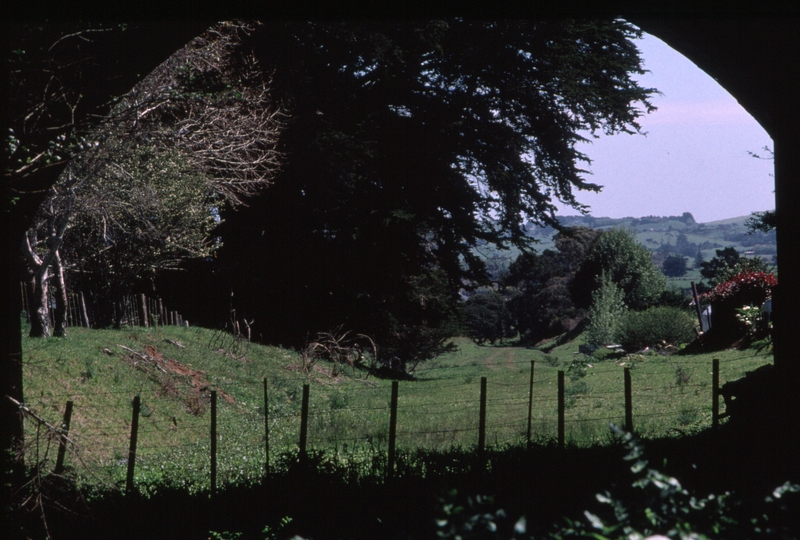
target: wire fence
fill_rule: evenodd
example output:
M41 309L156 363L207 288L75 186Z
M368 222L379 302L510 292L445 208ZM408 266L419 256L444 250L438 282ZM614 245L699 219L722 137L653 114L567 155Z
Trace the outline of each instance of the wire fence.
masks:
M168 391L182 399L182 409L153 406L164 397L165 389L84 393L68 391L18 406L26 415L27 459L59 472L69 467L87 483L129 490L136 484L166 483L213 491L218 483L252 482L263 477L285 455L303 456L320 449L346 460L357 457L391 475L396 452L418 449L445 450L455 448L473 449L480 453L492 448L547 442L551 444L594 444L608 440L610 422L644 434L719 425L719 360L712 361L706 380L680 379L680 360L670 369L625 367L618 389L595 391L578 376L567 385L568 371L536 378L534 361L520 362L530 367L530 377L519 377L520 381L489 384L486 377L476 379L450 374L393 383L392 388L367 381L356 390L313 393L308 383L275 375L263 380L261 389L245 378L225 377L224 386L228 392L260 397L235 401L227 394L209 387L200 389L190 383L173 383ZM652 384L656 374L677 377L672 384ZM620 372L619 366L611 364L593 369ZM186 395L197 401L188 408ZM438 367L425 369L433 375Z

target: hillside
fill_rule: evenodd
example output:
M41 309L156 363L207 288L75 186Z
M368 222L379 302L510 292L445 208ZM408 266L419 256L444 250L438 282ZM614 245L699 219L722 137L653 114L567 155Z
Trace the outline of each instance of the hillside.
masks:
M117 330L71 329L68 339L24 339L26 405L52 425L59 425L68 400L74 404L69 435L73 442L66 462L83 484L109 487L125 485L133 396L142 398L136 471L136 485L175 485L192 491L208 489L207 471L212 388L218 393L219 482L248 483L260 477L264 466L264 380L268 393L270 459L274 466L298 448L303 384L310 385L308 436L309 447L331 451L352 462L368 464L386 450L391 380L377 378L364 370L325 361L304 364L299 352L254 344L219 331L168 326ZM481 378L487 377L489 397L487 427L494 448L525 441L531 362L535 362L533 441L553 441L557 406L556 377L559 370L567 372L567 440L571 445L584 447L608 442L608 421L622 422L624 414L622 379L623 367L634 368L635 423L640 434L650 437L671 437L710 426L712 357L721 360L721 383L742 377L745 372L771 361L771 355L735 350L699 355L639 355L586 357L580 354L581 336L564 344L534 349L515 347L479 347L467 339L455 338L459 351L441 356L418 367L412 379L399 382L398 446L407 449L445 450L454 447L474 447L478 437L478 401ZM55 460L50 439L31 421L26 422L29 458Z
M750 216L742 216L698 224L688 212L680 216L655 216L615 218L587 216L564 216L560 218L564 226L574 227L579 226L603 230L619 227L631 228L636 231L637 241L655 253L673 253L687 256L690 269L699 250L705 261L715 257L715 250L732 246L742 255L756 255L774 264L776 253L776 239L774 230L769 233L758 232L748 235L745 220ZM487 265L494 276L498 277L519 254L517 249L499 250L493 246L485 245L475 250L487 261ZM537 242L536 250L554 249L553 236L558 232L550 227L539 227L532 223L527 223L527 234ZM660 264L660 258L656 255L653 262ZM699 274L686 278L700 278Z

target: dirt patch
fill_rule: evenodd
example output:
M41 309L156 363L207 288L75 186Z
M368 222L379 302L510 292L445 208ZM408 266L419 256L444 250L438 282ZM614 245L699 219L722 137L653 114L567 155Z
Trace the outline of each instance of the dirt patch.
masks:
M144 354L122 345L117 345L126 351L123 357L127 363L147 374L150 379L159 384L164 395L182 399L188 410L195 415L201 415L205 410L204 403L210 396L211 389L206 374L202 371L193 369L171 358L165 358L153 345L146 345ZM235 399L217 387L216 393L230 404L235 404ZM179 389L181 383L189 385L188 392L183 396Z

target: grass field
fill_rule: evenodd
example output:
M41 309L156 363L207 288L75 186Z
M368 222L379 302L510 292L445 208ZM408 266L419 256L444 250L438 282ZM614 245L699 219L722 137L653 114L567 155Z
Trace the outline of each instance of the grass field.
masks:
M294 351L252 344L221 332L199 328L160 327L97 331L71 327L68 339L23 339L26 405L54 426L60 424L68 399L74 402L70 433L73 444L66 460L83 486L124 487L134 394L142 400L135 480L140 489L171 486L203 491L209 487L210 388L218 394L218 482L247 485L261 478L265 462L264 379L267 379L270 463L280 468L283 456L298 452L302 385L310 385L309 449L324 449L346 462L367 468L384 463L388 437L391 382L320 362L307 372L301 369L300 355ZM538 348L480 347L465 339L456 338L459 350L419 366L414 379L399 382L397 441L399 450L473 448L478 441L480 378L487 377L487 446L498 448L526 442L527 433L531 363L535 362L532 402L532 440L545 443L556 438L558 370L565 370L566 440L572 446L590 446L609 441L608 423L622 424L624 417L623 367L632 371L634 429L645 437L675 436L708 428L711 421L711 359L719 358L721 384L771 361L771 354L732 350L696 355L638 355L615 358L604 349L595 359L578 353L581 337L564 345ZM30 420L26 423L28 462L40 462L51 468L56 456L56 440Z

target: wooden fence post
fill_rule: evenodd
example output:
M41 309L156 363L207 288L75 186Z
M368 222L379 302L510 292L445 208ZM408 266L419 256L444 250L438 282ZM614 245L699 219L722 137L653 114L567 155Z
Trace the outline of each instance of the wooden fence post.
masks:
M719 426L719 359L713 359L712 362L712 429L716 430Z
M486 404L487 382L487 378L485 377L481 377L480 388L480 398L479 421L478 453L483 454L485 447L486 419Z
M71 417L73 406L73 401L66 401L66 407L61 428L61 434L55 469L55 474L60 474L63 470L66 449L67 441L67 436L69 432Z
M532 413L533 393L534 373L535 361L531 360L530 382L529 389L528 419L527 428L527 448L530 449L531 447L532 425Z
M565 445L565 428L564 430L565 414L564 389L564 371L559 369L558 374L558 447L563 449Z
M388 449L387 478L392 478L394 470L395 462L396 432L398 393L398 381L392 381L390 408L390 419Z
M632 409L632 389L630 369L626 367L624 370L624 384L625 406L625 430L629 432L633 432Z
M696 310L696 314L697 314L701 332L702 334L703 328L702 311L699 300L698 290L695 281L691 281L691 286L693 298Z
M211 469L210 473L211 481L211 497L216 496L217 466L217 395L216 390L211 390L211 433L210 450L211 454L210 459L210 465Z
M303 460L306 456L307 435L308 419L309 397L309 385L304 383L303 390L301 412L301 421L299 449L299 457Z
M265 433L265 477L269 475L270 469L269 444L269 418L268 395L267 377L263 378L264 404L264 411Z
M146 296L142 293L139 297L140 309L140 326L145 327L149 327L148 316L148 304Z
M140 410L140 397L137 393L133 400L133 407L129 453L128 458L126 482L126 493L129 493L133 491L134 473L138 432L138 422Z

